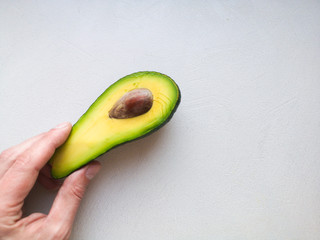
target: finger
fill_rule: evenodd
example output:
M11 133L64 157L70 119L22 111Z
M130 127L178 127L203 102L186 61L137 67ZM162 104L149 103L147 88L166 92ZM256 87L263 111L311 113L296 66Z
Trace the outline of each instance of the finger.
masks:
M48 219L47 219L50 223L49 225L55 226L55 228L67 230L71 229L73 222L86 188L90 180L97 174L101 167L99 162L94 161L85 167L75 172L68 177L67 177L59 191L51 209L48 215Z
M52 129L45 134L44 134L42 138L38 139L39 140L33 143L33 145L25 152L29 153L28 155L32 157L33 167L31 168L36 168L38 172L45 165L52 156L56 149L57 148L65 142L71 130L72 126L70 123L66 122L57 126L57 127ZM27 162L23 162L24 165Z
M22 231L18 231L17 235L15 239L39 239L40 234L41 235L45 228L45 222L47 215L46 215L42 213L33 213L30 215L25 217L20 220L15 224L17 228L22 229ZM43 239L51 239L48 237L46 238L40 238ZM25 236L28 235L29 237Z
M36 141L25 151L21 155L17 156L16 160L10 169L8 169L4 176L0 180L0 193L4 201L8 201L9 204L21 203L30 191L34 184L38 176L40 170L50 158L53 154L56 148L60 146L67 138L70 132L71 128L71 123L64 123L46 133L40 138Z
M0 157L0 178L3 177L3 176L6 172L13 164L14 163L16 158L29 148L33 143L43 136L44 133L42 133L27 140L19 144L1 152Z
M19 224L25 226L25 227L36 222L37 222L42 219L43 221L47 216L48 215L41 213L32 213L32 214L20 220Z

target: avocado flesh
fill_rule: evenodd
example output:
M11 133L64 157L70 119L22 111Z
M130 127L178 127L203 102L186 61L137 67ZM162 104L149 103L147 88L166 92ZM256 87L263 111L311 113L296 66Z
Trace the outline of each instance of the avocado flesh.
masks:
M63 178L109 150L119 145L142 137L158 129L169 121L178 106L180 102L180 90L174 81L169 77L163 74L155 72L138 72L124 77L113 84L107 89L100 96L81 117L74 125L66 142L60 147L56 151L50 162L52 166L52 176L55 178ZM153 103L151 109L147 112L141 115L135 117L124 119L117 119L109 117L109 112L117 101L126 93L137 88L145 88L150 90L153 95Z

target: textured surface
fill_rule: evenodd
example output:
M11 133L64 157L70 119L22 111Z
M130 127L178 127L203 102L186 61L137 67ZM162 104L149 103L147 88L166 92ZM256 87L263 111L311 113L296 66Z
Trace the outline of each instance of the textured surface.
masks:
M265 1L49 1L4 1L0 1L0 136L1 150L66 120L75 122L103 90L120 77L141 70L153 70L168 74L180 85L183 100L173 120L158 132L144 139L118 148L99 158L103 164L102 172L91 184L76 220L72 240L171 239L267 240L274 239L293 239L314 240L320 237L320 22L320 2L311 0ZM37 186L26 203L26 212L39 211L47 212L55 195Z

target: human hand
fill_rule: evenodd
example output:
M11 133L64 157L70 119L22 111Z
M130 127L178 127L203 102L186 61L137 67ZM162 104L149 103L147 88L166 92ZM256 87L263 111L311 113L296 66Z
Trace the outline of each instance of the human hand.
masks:
M63 123L47 132L34 137L16 146L10 148L4 151L0 155L0 239L9 240L13 239L16 240L55 240L68 239L70 235L73 222L77 211L86 188L89 182L100 169L101 165L97 162L92 162L83 168L75 172L66 178L59 191L48 215L40 213L34 213L22 219L22 207L25 199L34 185L37 179L40 183L48 188L55 188L59 187L60 183L50 177L50 170L47 163L57 147L64 143L70 133L71 127L71 123Z

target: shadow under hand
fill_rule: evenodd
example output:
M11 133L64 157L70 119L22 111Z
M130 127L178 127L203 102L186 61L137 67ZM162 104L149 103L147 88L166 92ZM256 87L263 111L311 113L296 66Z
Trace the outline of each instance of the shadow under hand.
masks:
M23 207L23 217L25 217L33 213L38 212L46 214L48 214L50 210L52 204L56 195L57 191L49 190L46 189L37 182L25 200Z
M124 175L129 176L125 173L129 172L143 164L147 163L151 158L148 157L161 148L161 142L165 141L165 137L166 127L164 127L157 131L152 134L141 139L135 140L115 148L103 155L96 159L101 162L103 166L99 174L100 178L104 179L114 175Z

